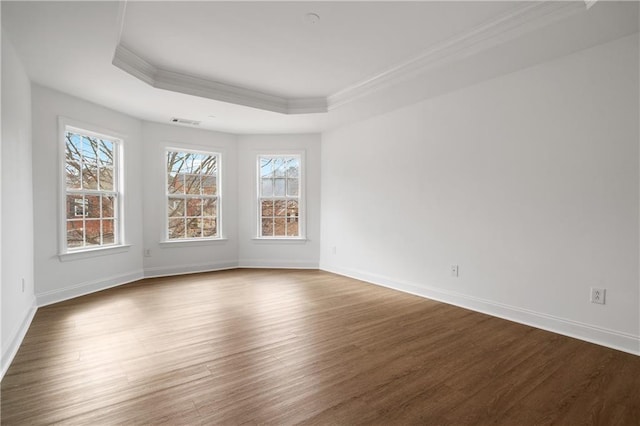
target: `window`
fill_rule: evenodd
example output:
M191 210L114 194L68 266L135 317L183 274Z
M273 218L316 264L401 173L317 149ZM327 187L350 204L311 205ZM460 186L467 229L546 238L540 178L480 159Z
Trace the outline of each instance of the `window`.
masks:
M219 154L202 152L169 149L166 154L167 183L166 187L167 207L167 240L196 239L211 239L220 237L220 223Z
M303 234L302 207L302 157L298 155L259 155L258 160L258 238L301 238Z
M120 215L122 200L119 175L120 169L120 161L121 139L65 125L64 130L64 185L65 211L64 222L65 236L62 243L64 253L117 245L121 245L121 234Z

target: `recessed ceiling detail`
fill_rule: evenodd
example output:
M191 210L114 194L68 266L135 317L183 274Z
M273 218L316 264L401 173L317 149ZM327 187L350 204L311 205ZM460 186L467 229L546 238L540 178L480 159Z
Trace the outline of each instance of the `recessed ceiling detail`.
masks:
M115 66L144 82L156 88L283 114L295 114L324 113L362 97L392 86L407 79L421 75L436 67L468 57L509 41L585 9L585 4L581 2L567 2L543 1L541 2L527 2L494 17L490 20L433 45L418 55L349 86L321 97L301 98L293 98L271 94L266 90L257 90L222 81L216 81L169 69L165 69L146 60L136 52L126 46L119 40L112 62ZM320 19L317 13L308 13L305 17L307 21L315 24ZM120 17L125 23L124 10Z
M517 8L457 36L435 45L421 53L421 54L358 83L329 96L327 102L330 110L346 104L367 95L393 86L403 81L425 74L434 68L448 64L482 52L582 11L586 8L581 2L566 1L540 1L542 2L524 3L522 7Z
M155 88L167 90L221 101L265 110L285 114L322 113L327 111L326 98L289 99L223 83L158 68L146 61L120 43L116 49L113 61L114 65Z

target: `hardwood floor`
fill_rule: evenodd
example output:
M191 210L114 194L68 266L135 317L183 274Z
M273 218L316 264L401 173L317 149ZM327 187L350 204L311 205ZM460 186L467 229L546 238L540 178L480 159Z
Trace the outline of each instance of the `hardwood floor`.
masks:
M1 384L1 423L9 425L57 423L91 425L130 424L397 424L502 424L506 425L565 424L640 425L640 357L631 355L496 318L319 271L265 270L235 270L166 278L150 279L39 309L20 350Z

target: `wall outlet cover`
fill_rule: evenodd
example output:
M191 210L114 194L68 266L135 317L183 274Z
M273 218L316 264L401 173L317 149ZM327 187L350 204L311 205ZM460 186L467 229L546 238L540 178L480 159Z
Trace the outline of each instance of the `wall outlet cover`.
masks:
M606 289L602 288L593 288L592 286L590 294L590 299L591 303L600 304L605 304Z

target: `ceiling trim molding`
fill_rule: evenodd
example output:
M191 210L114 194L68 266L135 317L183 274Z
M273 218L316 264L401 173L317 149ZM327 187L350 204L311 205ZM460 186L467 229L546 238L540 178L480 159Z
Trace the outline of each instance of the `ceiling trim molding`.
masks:
M359 99L423 74L434 68L454 62L492 48L565 18L586 10L584 3L580 1L565 1L543 0L521 5L464 33L433 46L417 56L328 96L313 98L286 98L224 83L160 68L149 62L125 46L118 40L113 59L112 64L153 87L186 94L260 109L285 114L324 113ZM126 1L121 3L119 18L124 26Z
M152 86L155 86L155 78L158 72L157 68L137 55L121 44L118 44L112 61L112 64L142 81Z
M415 57L371 77L330 95L327 99L328 109L331 110L378 91L385 89L422 74L432 69L464 58L494 47L562 19L585 10L584 4L580 2L558 2L550 0L540 2L528 3L459 35L434 46Z
M327 103L326 98L293 98L289 99L219 82L159 68L148 62L121 43L116 48L112 64L133 76L155 88L167 90L260 109L285 114L322 113L327 112Z
M297 114L320 113L328 111L327 98L322 97L320 98L293 98L287 100L287 109L289 112L289 114Z
M127 4L127 0L119 0L118 5L116 23L116 27L117 33L115 38L116 42L116 45L120 44L121 38L122 33L124 28L124 18L126 11Z

